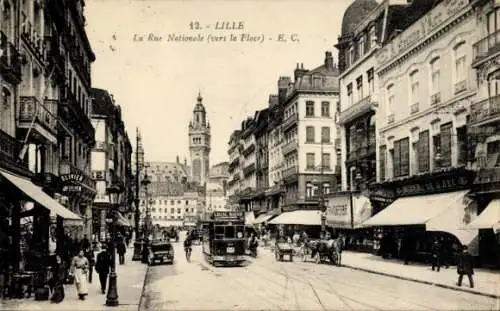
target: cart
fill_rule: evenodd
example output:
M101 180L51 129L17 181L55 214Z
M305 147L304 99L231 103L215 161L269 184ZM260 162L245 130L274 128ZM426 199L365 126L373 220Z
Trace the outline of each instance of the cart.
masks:
M289 261L293 261L293 255L294 251L292 247L289 243L285 242L277 242L275 248L275 256L277 261L283 261L284 257L284 256L288 256Z
M316 247L312 249L311 256L315 261L318 264L327 262L331 264L339 265L339 256L336 246L330 247L329 248L326 241L319 241L316 245Z

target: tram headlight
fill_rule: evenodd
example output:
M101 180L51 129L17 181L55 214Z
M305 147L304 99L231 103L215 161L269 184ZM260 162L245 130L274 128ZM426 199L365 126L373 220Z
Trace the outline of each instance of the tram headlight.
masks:
M238 232L237 235L238 238L242 238L243 237L243 233L242 232Z

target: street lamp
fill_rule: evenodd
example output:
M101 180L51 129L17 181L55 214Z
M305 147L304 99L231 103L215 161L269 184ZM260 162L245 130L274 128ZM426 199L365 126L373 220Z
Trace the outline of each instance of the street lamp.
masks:
M151 202L149 201L148 192L148 187L151 182L148 175L146 170L146 172L142 181L141 180L141 185L144 187L145 199L144 201L146 206L146 216L144 217L143 224L143 239L141 251L142 251L142 263L147 263L147 258L148 238L150 234L150 227L151 219L150 206Z
M109 277L109 284L108 291L106 299L106 306L119 306L117 285L116 262L116 258L115 245L117 237L116 236L116 224L118 217L118 208L120 201L120 196L122 192L121 188L115 184L106 189L110 199L111 209L111 217L110 221L112 230L110 247L111 255L111 271Z

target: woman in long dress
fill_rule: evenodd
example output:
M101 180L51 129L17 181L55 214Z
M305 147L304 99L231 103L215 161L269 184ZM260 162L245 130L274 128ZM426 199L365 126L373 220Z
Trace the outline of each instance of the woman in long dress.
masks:
M85 256L83 250L79 250L78 255L73 258L71 266L71 272L74 277L76 289L80 300L85 300L85 298L88 294L88 284L87 279L89 264L88 260Z

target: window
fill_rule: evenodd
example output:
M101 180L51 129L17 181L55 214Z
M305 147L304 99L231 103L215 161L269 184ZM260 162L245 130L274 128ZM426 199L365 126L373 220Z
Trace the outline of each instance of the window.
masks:
M306 142L310 143L314 143L315 141L315 128L312 126L307 126L306 129Z
M329 117L330 115L330 103L326 101L323 101L321 104L321 115L324 117Z
M321 141L324 143L329 143L331 142L330 127L322 127L321 130Z
M494 72L488 76L488 95L490 98L495 97L500 94L500 78L499 80L500 75L500 71L496 71Z
M177 208L177 213L180 214L181 212L181 208Z
M417 69L410 74L410 91L411 89L410 105L415 104L419 102L419 88L418 73Z
M185 204L188 205L189 203L188 199L187 201L186 199Z
M2 100L0 108L0 129L9 134L13 134L14 129L12 127L13 122L12 109L12 97L11 93L8 89L4 88L2 88Z
M439 85L440 75L440 60L439 58L435 58L431 61L430 65L431 75L431 95L433 95L439 93L440 89Z
M181 201L179 200L178 199L177 204L181 204Z
M352 83L349 83L347 86L347 93L348 101L348 105L352 105L353 104L352 89Z
M314 117L315 113L314 115L314 102L312 101L307 101L306 104L306 117Z
M405 138L394 142L393 163L393 171L394 177L407 176L409 173L409 138Z
M430 163L429 158L430 158L429 145L429 132L428 130L419 133L418 148L418 156L417 154L418 162L418 171L421 172L425 172L429 171L430 167Z
M439 153L439 159L441 156L441 138L439 133L432 137L433 141L432 142L433 145L434 159L438 158L437 156ZM437 166L439 165L434 165Z
M315 165L315 154L313 153L307 153L306 156L306 168L309 169L314 169Z
M462 127L456 129L457 133L457 142L458 152L457 163L459 166L468 164L467 163L468 146L467 141L467 131L466 126L462 126Z
M388 115L390 115L394 113L394 103L395 99L394 92L394 85L392 84L387 87L387 109Z
M325 169L331 169L331 158L330 153L323 153L322 156L322 167Z
M368 90L368 92L369 96L370 95L374 93L374 69L372 68L367 71Z
M487 16L487 29L488 35L491 35L500 30L500 10L498 9L491 11ZM498 38L495 36L489 36L489 40L488 45L490 48L495 46L498 42Z
M362 99L363 97L363 80L362 76L359 76L356 80L357 93L358 101Z
M314 186L312 183L308 182L307 184L306 182L306 196L307 198L311 198L313 196L313 192Z
M329 194L331 191L331 187L330 183L326 182L327 183L323 183L323 193L325 194Z
M352 65L355 61L355 53L354 46L351 46L349 49L349 65Z
M379 168L380 172L379 173L381 182L385 180L386 162L386 155L387 147L385 146L381 146L379 150Z
M442 158L441 164L443 167L447 167L451 166L451 148L452 140L451 142L452 136L452 123L446 123L448 124L441 125L440 133L441 139L441 160Z
M175 205L174 200L169 201L171 202L171 205L174 205L174 203Z
M464 42L460 44L455 48L455 84L458 84L467 80L467 73L468 69L466 65L466 48L467 46L465 42ZM459 86L456 86L456 91L458 91L457 88Z
M364 51L365 45L365 35L363 34L359 40L359 41L358 45L359 44L358 48L359 54L359 58L360 58L364 55L365 49Z

